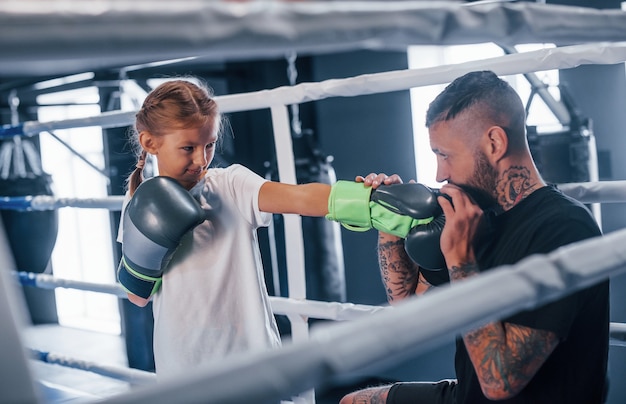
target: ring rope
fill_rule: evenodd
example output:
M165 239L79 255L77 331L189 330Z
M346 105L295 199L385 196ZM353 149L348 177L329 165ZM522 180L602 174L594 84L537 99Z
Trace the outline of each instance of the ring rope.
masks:
M368 371L380 370L428 351L448 341L456 335L491 321L495 321L520 311L548 303L576 290L601 282L609 277L626 272L626 229L568 245L548 254L531 256L514 265L502 266L465 281L442 287L416 299L410 299L388 310L353 321L313 328L311 339L267 352L237 356L228 362L202 369L182 380L158 385L150 389L136 390L122 396L112 398L108 403L125 403L148 402L157 399L162 401L223 403L228 402L278 402L281 397L292 396L309 389L326 387L337 377Z
M270 301L274 313L286 315L298 315L309 318L342 321L354 320L368 314L372 314L387 308L383 306L373 306L349 303L329 302L306 300L301 300L289 298L270 296ZM109 294L122 298L127 298L127 294L119 284L111 284L93 283L59 278L48 274L19 271L13 271L13 275L22 286L36 287L44 289L67 288Z
M3 55L0 71L14 71L23 74L24 67L44 65L49 69L67 71L67 60L72 60L72 70L86 71L118 67L122 64L139 66L154 62L161 64L202 57L204 63L284 57L289 52L323 54L368 49L403 51L409 45L449 45L492 42L512 43L550 43L567 44L622 40L626 35L626 16L618 10L600 10L589 7L574 7L507 0L474 2L468 4L458 1L273 1L269 5L257 2L207 1L164 2L157 9L132 0L77 2L38 2L35 9L32 1L0 2L0 18L4 22L0 45ZM186 30L163 30L162 26L184 26ZM94 14L94 2L98 11Z
M308 318L342 321L356 320L366 315L371 315L384 310L390 310L391 306L376 306L360 304L293 299L281 297L270 296L270 303L275 314L290 315L298 315ZM22 271L18 272L13 271L13 274L22 286L35 287L45 289L65 288L109 294L122 298L127 298L126 292L117 284L110 284L94 283L65 279L46 274L31 273ZM626 323L610 323L610 344L616 346L626 346Z
M302 301L270 297L273 309L277 314L300 313L307 313L307 317L335 320L354 320L366 314L371 314L390 308L383 306L370 306L330 302ZM150 384L156 382L156 377L154 373L133 369L99 364L56 353L37 350L30 347L31 357L43 362L92 372L101 375L128 382L134 385ZM126 298L126 293L117 285L108 285L60 279L49 275L20 272L14 274L19 277L21 285L50 289L60 287L112 294L122 298ZM610 323L610 345L615 346L621 346L626 347L626 324L618 323Z
M43 195L36 195L38 196L0 197L0 210L34 211L45 210L52 210L67 207L78 208L107 209L111 211L120 211L124 200L124 196L112 196L100 198L58 198L53 196ZM583 203L622 203L626 202L626 181L621 180L609 181L569 183L557 184L558 188L566 194L578 200Z
M59 208L70 207L74 208L107 209L111 211L121 211L124 199L124 196L112 196L100 198L59 198L47 195L39 195L35 196L0 197L0 210L36 211L47 210L54 210Z
M620 180L615 181L607 181L559 184L558 187L564 193L583 203L621 203L626 202L626 181Z
M614 64L626 61L626 42L603 42L553 48L512 54L462 63L425 68L359 75L351 78L335 79L312 83L303 83L292 86L285 86L269 90L214 97L223 113L270 108L278 105L291 105L334 97L348 97L404 90L415 87L449 83L457 77L470 71L489 69L500 75L520 74L539 71L570 68L587 64ZM104 128L128 126L134 123L136 111L108 111L92 117L43 122L35 121L28 121L13 125L0 126L0 138L10 138L17 135L34 136L41 132L83 127L97 126Z
M77 359L72 357L52 352L48 352L35 349L29 347L30 358L46 363L60 365L65 367L83 370L127 382L134 385L139 385L152 384L157 381L155 373L136 369L110 365L106 365L98 364L94 362Z
M622 323L610 322L610 341L612 346L617 346L626 347L626 324Z
M81 290L114 295L120 298L127 298L127 294L119 284L112 284L94 283L60 278L44 273L33 273L21 271L12 271L12 274L20 285L45 289L50 289L61 288Z

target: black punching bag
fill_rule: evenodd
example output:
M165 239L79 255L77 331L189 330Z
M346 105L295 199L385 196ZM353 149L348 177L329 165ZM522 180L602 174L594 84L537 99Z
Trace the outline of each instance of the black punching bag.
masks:
M4 227L16 265L16 270L37 273L44 273L49 265L52 251L56 242L58 231L58 212L54 210L35 211L21 210L0 210ZM23 140L18 143L14 140L2 143L2 150L11 149L12 153L13 167L21 161L21 166L2 171L4 175L0 176L0 196L16 197L23 196L53 195L51 177L47 174L42 172L39 163L39 157L33 155L34 149L32 145ZM57 323L56 302L53 290L48 290L25 287L24 292L33 324L48 323ZM15 158L20 153L24 153L27 158L23 159ZM11 166L10 161L3 161L4 168Z
M45 271L50 260L52 250L55 244L58 230L58 215L56 210L32 211L20 211L2 210L2 218L18 270L30 272L41 273ZM51 177L45 173L38 176L30 175L29 177L0 179L0 195L12 197L34 195L47 195L52 196L51 183Z

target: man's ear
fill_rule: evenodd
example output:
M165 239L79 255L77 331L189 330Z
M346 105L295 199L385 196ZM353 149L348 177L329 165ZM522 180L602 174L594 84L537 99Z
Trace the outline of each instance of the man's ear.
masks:
M156 140L154 136L150 132L146 131L139 132L139 141L143 149L149 153L149 154L156 155L158 149Z
M503 158L508 154L509 141L508 136L506 132L502 127L498 126L493 126L488 129L487 135L488 139L487 148L488 155L494 163L499 161Z

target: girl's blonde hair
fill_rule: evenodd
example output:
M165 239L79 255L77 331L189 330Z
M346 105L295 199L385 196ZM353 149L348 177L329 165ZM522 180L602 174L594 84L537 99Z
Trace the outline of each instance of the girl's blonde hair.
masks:
M178 79L165 82L150 92L143 102L141 109L137 112L135 124L131 139L138 158L136 167L127 180L129 192L132 195L143 180L143 170L148 153L141 147L139 140L139 134L145 131L154 136L162 136L170 129L184 129L200 127L208 125L214 125L219 135L221 128L221 117L216 103L209 88L202 84L196 84L186 80Z

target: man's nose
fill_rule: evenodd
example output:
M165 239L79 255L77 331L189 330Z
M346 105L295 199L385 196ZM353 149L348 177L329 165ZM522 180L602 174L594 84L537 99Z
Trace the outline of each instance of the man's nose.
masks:
M438 164L437 166L436 175L436 181L439 182L449 181L449 176L447 170L445 170L442 166Z

